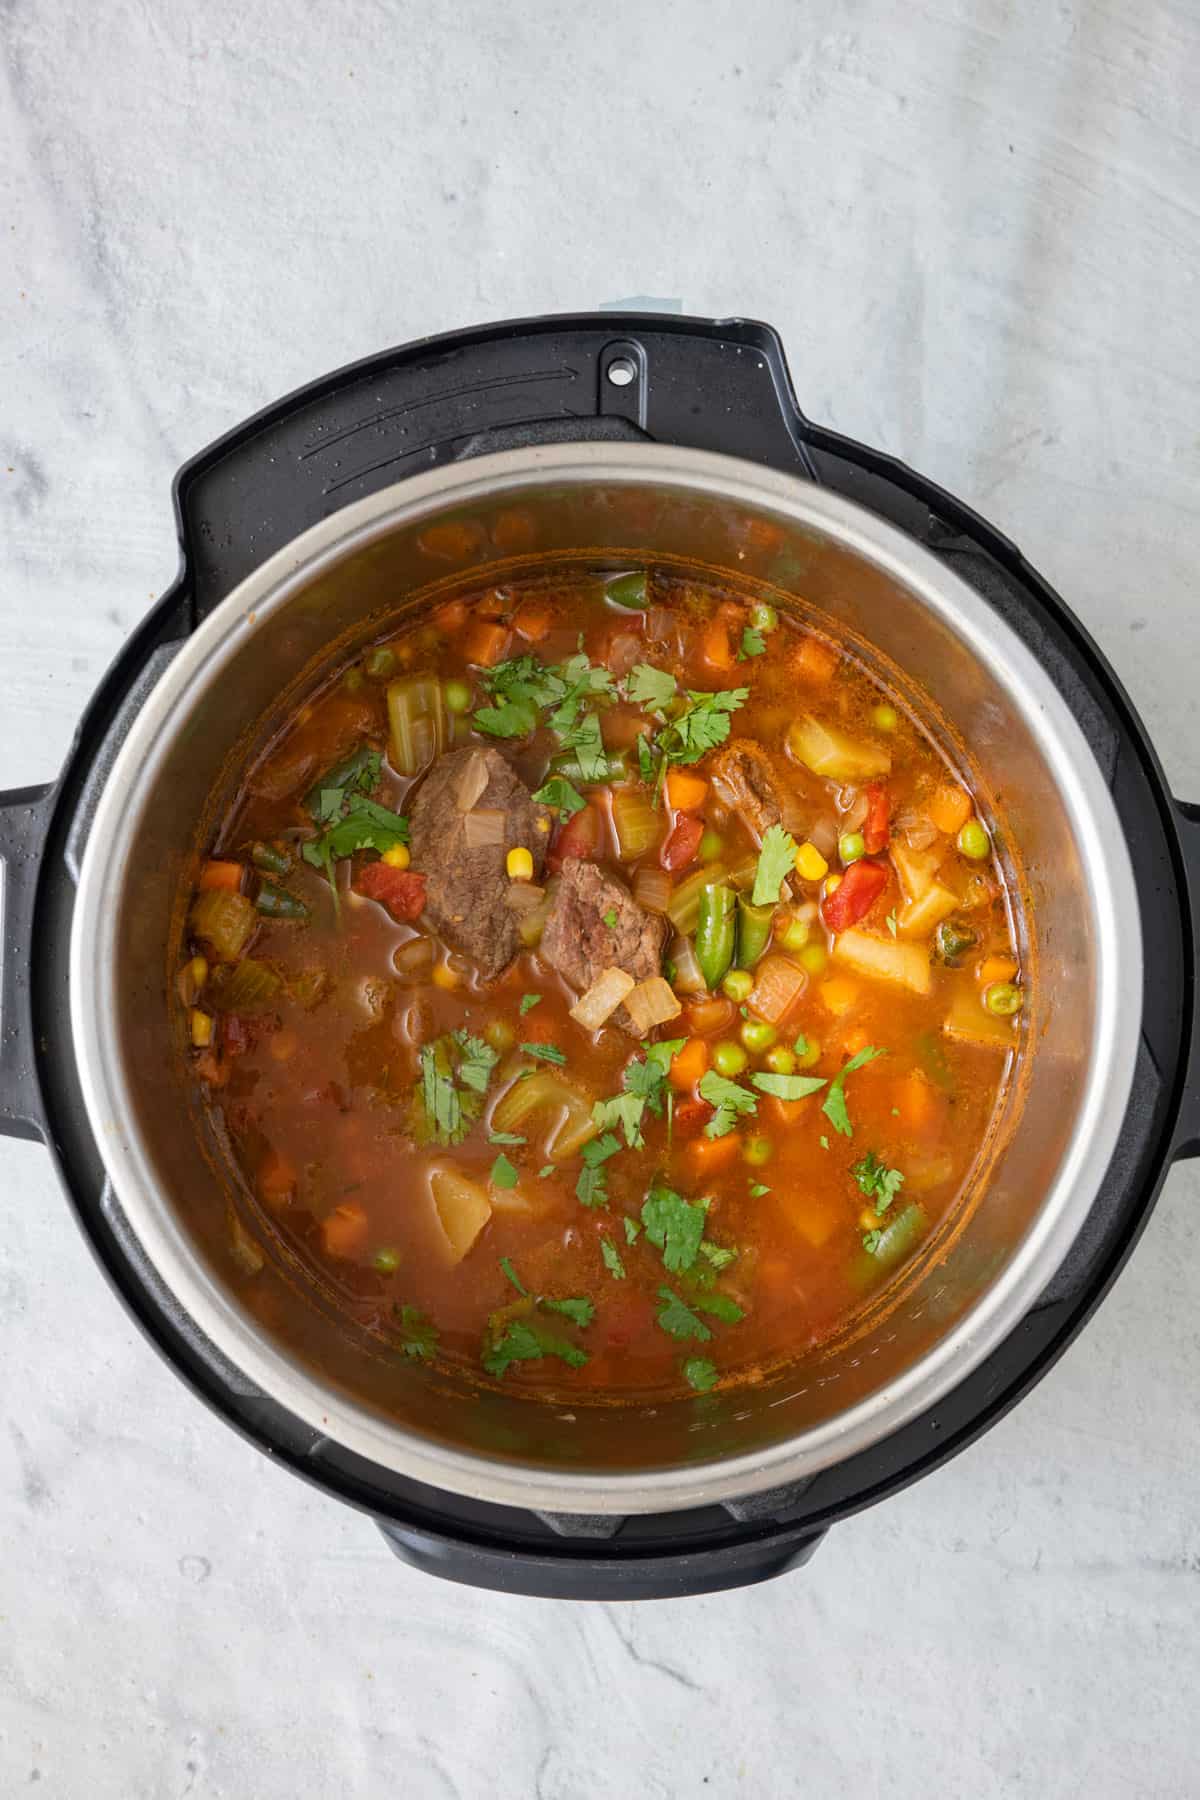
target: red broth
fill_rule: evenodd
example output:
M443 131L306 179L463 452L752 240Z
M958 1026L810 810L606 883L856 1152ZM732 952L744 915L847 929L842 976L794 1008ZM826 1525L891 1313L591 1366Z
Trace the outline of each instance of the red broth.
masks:
M672 575L632 574L495 588L446 605L327 674L251 767L200 874L179 981L196 1080L263 1224L338 1294L346 1316L400 1353L526 1390L636 1398L747 1380L844 1330L900 1273L964 1197L995 1120L1018 1040L1024 990L1002 871L966 783L931 727L844 646L748 599Z

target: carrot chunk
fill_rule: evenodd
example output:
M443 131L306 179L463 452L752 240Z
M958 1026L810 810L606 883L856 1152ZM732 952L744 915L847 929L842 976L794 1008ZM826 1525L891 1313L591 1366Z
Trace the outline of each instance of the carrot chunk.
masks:
M204 891L221 889L236 892L241 890L244 868L240 862L216 860L209 860L204 865L197 884L199 889Z
M972 814L972 804L970 796L960 787L947 785L937 789L928 806L930 819L938 830L948 835L956 834Z
M669 1068L669 1077L673 1085L683 1090L694 1088L706 1072L709 1064L708 1045L702 1037L693 1037L688 1040L672 1059Z

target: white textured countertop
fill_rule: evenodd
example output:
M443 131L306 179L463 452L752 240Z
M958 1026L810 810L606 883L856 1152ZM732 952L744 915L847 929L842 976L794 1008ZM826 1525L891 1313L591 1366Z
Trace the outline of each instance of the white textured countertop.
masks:
M0 772L5 787L50 778L104 666L175 570L169 479L183 458L281 392L350 359L425 332L640 293L682 296L690 311L766 316L784 332L802 405L816 418L904 457L1001 523L1091 627L1143 712L1177 791L1200 799L1200 420L1196 320L1200 307L1200 15L1190 2L939 0L550 5L232 2L9 0L0 6ZM297 1796L607 1800L609 1796L1193 1796L1200 1782L1200 1270L1197 1171L1174 1172L1136 1256L1092 1326L1029 1400L947 1469L831 1534L808 1570L761 1589L663 1605L588 1607L500 1598L423 1579L392 1560L369 1523L274 1468L199 1405L144 1343L98 1274L40 1148L0 1142L0 1793L92 1800L296 1800Z

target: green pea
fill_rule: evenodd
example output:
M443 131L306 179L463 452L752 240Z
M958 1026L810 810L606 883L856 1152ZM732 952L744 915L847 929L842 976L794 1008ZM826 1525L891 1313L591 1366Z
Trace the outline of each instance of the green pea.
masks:
M1015 1015L1022 1008L1023 998L1021 990L1011 982L998 982L989 986L984 995L984 1003L987 1010L995 1016L1008 1017Z
M743 1046L754 1055L767 1050L776 1042L778 1034L774 1026L765 1021L748 1019L742 1022L739 1033Z
M799 960L807 972L812 976L816 976L822 973L828 961L828 953L824 945L819 943L809 943L804 946L799 953Z
M987 831L977 818L971 818L963 826L957 836L957 847L961 854L971 860L980 861L985 860L990 854L991 846Z
M819 1061L821 1054L821 1046L816 1039L805 1037L797 1039L794 1047L798 1069L805 1070L812 1068Z
M366 660L365 671L368 677L375 680L388 680L396 671L396 656L394 651L387 647L378 647L370 653Z
M724 843L720 834L713 829L709 828L704 831L698 847L699 860L704 864L718 860L724 849Z
M465 714L471 707L473 699L472 689L466 682L459 680L450 680L445 683L443 690L443 701L450 714Z
M385 1247L376 1251L372 1258L373 1267L382 1274L390 1274L395 1272L399 1266L400 1260L399 1252L394 1247Z
M739 969L729 970L721 983L721 990L725 996L736 1004L744 1003L753 988L755 982L749 971Z
M507 1053L516 1044L516 1033L512 1026L504 1019L497 1018L489 1021L484 1028L483 1035L490 1047L501 1054Z
M871 715L872 721L878 730L888 733L895 731L899 722L899 715L895 707L888 703L884 702L873 707Z
M861 832L845 833L839 837L838 846L839 857L844 865L848 865L862 858L865 854L865 841Z
M752 605L750 613L750 624L752 628L764 633L770 633L778 627L778 615L776 609L770 604L763 602L758 602Z
M764 1060L766 1068L775 1074L790 1075L796 1071L796 1055L783 1045L776 1045L767 1051Z
M719 1074L728 1078L736 1077L746 1069L748 1062L747 1052L739 1044L730 1040L723 1040L716 1044L712 1052L712 1066Z
M743 1147L743 1159L753 1167L762 1167L771 1160L774 1148L772 1140L764 1136L755 1136L746 1140Z
M808 944L810 933L810 925L808 920L792 915L780 934L778 940L784 949L794 952L799 952Z
M359 692L363 688L364 678L361 669L354 667L347 671L343 678L343 685L346 691L352 694Z

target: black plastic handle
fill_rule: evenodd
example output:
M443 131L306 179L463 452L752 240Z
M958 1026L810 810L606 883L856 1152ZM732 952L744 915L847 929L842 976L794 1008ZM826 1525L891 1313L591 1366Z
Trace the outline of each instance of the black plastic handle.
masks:
M1184 1159L1200 1154L1200 804L1175 801L1177 835L1184 874L1187 909L1190 924L1186 1002L1190 1025L1190 1036L1184 1063L1179 1106L1172 1138L1171 1155L1173 1159Z
M34 906L43 848L56 794L54 784L0 793L0 1086L0 1135L43 1141L47 1133L34 1056L30 986L33 952Z
M201 618L266 557L339 508L416 472L464 457L533 443L628 438L713 450L816 478L780 337L760 322L632 313L596 313L512 321L416 341L332 373L272 405L186 464L176 480L176 508L185 561L195 584L196 617Z

